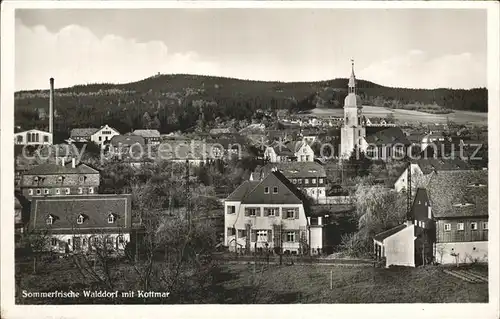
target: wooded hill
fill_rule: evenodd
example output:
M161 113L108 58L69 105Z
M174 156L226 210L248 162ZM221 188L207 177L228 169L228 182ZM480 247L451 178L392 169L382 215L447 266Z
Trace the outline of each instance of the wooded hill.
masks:
M187 75L158 75L140 81L124 84L99 84L79 85L68 88L56 89L55 104L57 115L55 122L55 131L66 132L75 127L97 127L106 123L116 128L122 133L147 126L157 128L163 133L179 130L188 130L196 127L211 125L216 121L237 120L250 120L258 110L268 110L287 109L291 111L305 110L320 107L341 108L347 92L347 79L342 78L318 82L296 82L286 83L243 80L209 76ZM390 107L397 107L410 104L437 105L445 109L464 110L487 112L487 89L481 88L468 90L438 89L413 89L385 87L369 81L357 80L358 92L365 105L374 105ZM44 130L48 125L48 120L40 116L40 109L48 110L48 90L16 91L15 96L15 123L25 129L37 127Z

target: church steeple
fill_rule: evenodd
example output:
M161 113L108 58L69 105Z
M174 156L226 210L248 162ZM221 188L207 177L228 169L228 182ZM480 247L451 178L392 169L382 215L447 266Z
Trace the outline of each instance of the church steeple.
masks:
M351 59L352 66L352 70L350 78L348 84L348 93L354 93L355 95L355 90L356 82L354 70L354 61L355 60Z

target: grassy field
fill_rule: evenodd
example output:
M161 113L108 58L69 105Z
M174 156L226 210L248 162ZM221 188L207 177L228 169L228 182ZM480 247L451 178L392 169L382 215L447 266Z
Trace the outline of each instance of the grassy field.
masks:
M133 300L129 299L116 300L94 299L28 299L19 297L22 290L34 292L39 291L81 291L87 289L96 289L92 282L85 281L69 260L56 260L49 265L39 268L37 274L31 274L31 264L17 265L17 271L24 269L17 277L17 295L16 302L22 304L66 304L81 303L85 304L102 303L207 303L230 304L273 303L441 303L488 302L488 285L484 283L473 284L444 273L440 267L380 269L369 266L284 265L269 265L235 264L221 264L214 275L215 280L201 291L189 292L184 296L177 296L166 299ZM130 274L131 266L126 264L119 264L114 271L115 289L122 291L132 290L134 278L125 274ZM487 266L473 266L477 272L487 273ZM333 289L330 289L330 270L333 275Z
M487 125L487 113L474 112L468 111L454 110L453 113L445 114L432 114L413 110L397 109L391 109L382 107L370 106L363 106L363 113L369 117L385 117L391 113L394 115L394 119L400 122L407 122L412 123L416 122L429 123L446 123L448 119L459 124L468 124L466 123L481 125ZM319 116L343 116L343 109L327 109L318 108L311 110L311 114Z
M226 268L229 273L233 274L234 278L225 282L224 286L227 291L240 290L240 296L250 297L250 302L263 303L418 303L451 303L474 302L488 302L488 284L471 284L443 273L441 268L436 267L416 268L397 268L383 269L370 267L308 266L272 266L261 271L261 267L256 266L256 284L248 286L252 279L253 265L232 265ZM333 289L330 289L330 270L333 275ZM478 271L487 272L487 267L476 266ZM251 287L256 290L253 294L247 290ZM236 303L244 301L240 298L234 299ZM227 296L227 302L231 302L231 296Z

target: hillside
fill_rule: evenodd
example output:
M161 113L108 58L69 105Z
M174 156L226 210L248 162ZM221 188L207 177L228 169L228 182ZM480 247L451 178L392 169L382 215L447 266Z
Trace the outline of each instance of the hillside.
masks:
M162 133L193 128L198 125L209 125L216 121L234 119L239 121L251 119L257 109L267 110L288 109L292 111L305 110L315 108L341 108L347 92L347 79L342 78L318 82L296 82L286 83L242 80L218 77L190 75L158 75L140 81L124 84L101 84L81 85L68 88L56 89L55 106L57 113L55 125L57 131L66 131L76 126L91 127L107 123L124 132L137 128L146 126L157 127ZM487 112L487 90L483 88L467 90L437 89L432 90L395 88L385 87L369 81L358 80L358 93L365 104L395 108L413 107L418 104L435 106L427 108L431 110L436 108ZM15 92L15 124L24 127L46 127L48 121L40 114L40 109L48 110L48 90ZM198 122L201 108L203 111L203 121Z

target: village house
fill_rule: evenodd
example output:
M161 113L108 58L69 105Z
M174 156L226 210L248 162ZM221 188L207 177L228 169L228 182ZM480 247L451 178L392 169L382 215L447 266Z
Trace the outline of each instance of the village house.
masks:
M146 144L156 145L160 144L160 133L158 130L146 129L137 129L132 132L132 134L144 138Z
M26 131L20 132L14 134L14 144L17 145L52 145L53 141L53 137L52 133L34 129Z
M123 250L130 240L131 222L131 195L123 194L101 194L99 195L77 196L73 195L67 196L56 196L50 197L36 196L32 198L30 222L29 226L31 231L47 234L48 240L48 249L59 253L82 252L93 250L97 247L106 247L111 250Z
M116 156L120 156L126 155L133 156L143 154L147 152L145 139L141 136L137 136L129 134L130 135L117 135L112 137L110 141L109 149L112 154Z
M177 163L188 163L195 166L199 166L203 164L209 163L218 158L222 157L224 153L220 146L216 146L212 147L212 144L194 140L189 141L187 140L164 140L159 146L157 159Z
M264 157L271 162L275 163L280 162L289 162L293 161L302 162L314 162L314 152L311 147L306 141L302 140L303 141L292 141L284 143L280 142L275 142L270 146L265 149L264 153Z
M85 143L90 141L93 134L97 132L99 130L96 128L75 128L71 130L70 135L70 139L71 141Z
M478 261L482 262L487 261L488 251L488 170L451 170L436 173L429 182L428 191L432 207L433 217L436 223L436 232L435 255L436 261L443 264L456 262L467 263Z
M21 191L24 197L30 199L34 196L56 196L94 194L98 192L98 188L100 184L100 176L98 171L83 163L76 165L76 159L73 158L70 164L61 159L59 164L48 163L39 165L23 173L20 185Z
M249 180L244 182L225 199L225 234L224 243L232 251L242 252L247 251L261 251L270 250L274 251L282 247L284 253L294 254L307 252L310 247L322 248L323 232L321 217L315 220L316 225L312 226L308 202L304 195L279 171L273 171L260 180Z
M374 236L374 253L378 259L385 258L385 266L397 265L404 266L415 266L435 261L442 264L484 262L488 261L488 180L487 171L481 170L451 170L432 172L431 177L426 187L417 189L411 211L405 223L383 232Z
M269 163L254 172L250 175L251 180L260 180L274 170L278 170L280 172L293 184L299 189L303 191L308 196L316 203L324 203L326 200L326 172L323 166L314 162L283 162L281 163Z
M102 147L106 146L110 141L113 137L120 134L117 130L107 125L104 125L91 135L90 140L91 141Z

